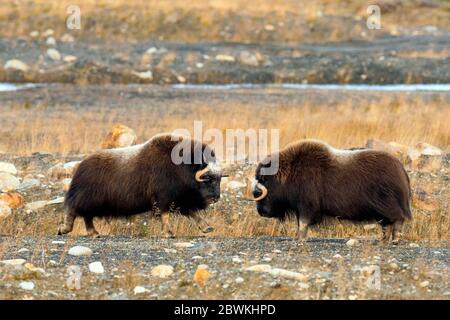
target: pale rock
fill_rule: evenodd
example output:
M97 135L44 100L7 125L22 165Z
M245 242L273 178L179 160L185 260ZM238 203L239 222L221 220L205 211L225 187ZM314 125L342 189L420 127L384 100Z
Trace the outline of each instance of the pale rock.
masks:
M92 255L93 251L89 248L84 246L75 246L71 248L70 248L68 252L69 255L76 256L88 256Z
M47 56L51 59L55 61L57 61L61 60L61 55L58 50L57 50L53 48L49 48L46 52Z
M33 38L35 38L39 36L39 32L35 30L31 32L30 32L29 36Z
M176 242L178 243L173 243L174 247L179 248L189 248L194 246L195 245L191 242Z
M5 265L12 266L20 266L25 264L26 260L24 259L8 259L10 260L6 260L0 261L0 263L1 263Z
M152 47L146 50L146 53L151 54L153 54L159 51L158 50L156 47Z
M109 149L113 148L126 147L133 145L137 140L137 136L135 132L130 128L122 124L115 124L107 135L102 143L101 147L104 149Z
M178 75L177 78L178 82L183 83L187 82L186 81L186 78L180 75Z
M247 187L247 184L239 181L230 181L227 183L227 187L234 190L234 189L238 189Z
M24 191L35 187L39 187L41 184L41 182L37 179L24 179L23 182L18 185L15 189L20 191Z
M267 31L274 31L275 29L276 28L272 25L270 24L266 24L268 25L265 25L264 29Z
M25 206L25 209L31 211L36 211L43 208L47 205L48 201L42 200L40 201L36 201L29 203L28 202Z
M419 244L415 243L411 243L410 242L409 247L414 248L418 248L421 246Z
M18 171L17 170L14 164L5 162L0 162L0 172L9 173L9 174L16 175Z
M259 264L257 265L253 265L255 266L248 267L245 269L246 271L259 272L263 272L267 273L271 271L272 269L271 265L267 264Z
M60 204L64 202L64 197L58 197L54 199L47 202L46 205L49 205Z
M56 46L56 39L53 37L51 36L47 38L46 41L46 45L49 46Z
M152 71L148 70L143 72L132 71L132 74L136 76L141 79L146 80L151 80L153 79L153 75Z
M359 244L359 241L356 239L349 239L346 243L347 246L351 247L355 246Z
M69 63L75 62L77 59L77 57L72 55L67 55L63 57L63 61Z
M164 248L164 251L167 253L177 253L177 250L169 248Z
M47 29L43 34L44 37L48 37L54 35L54 30L52 29Z
M229 55L221 54L217 54L219 55L216 55L215 59L218 61L223 62L235 62L235 58L233 56Z
M420 282L419 286L422 288L428 287L430 283L429 281L423 281L421 282Z
M137 295L149 292L149 290L141 286L136 286L133 290L134 295Z
M198 62L194 65L196 65L196 67L200 69L204 67L204 64L200 62Z
M355 300L359 297L356 295L349 295L348 298L350 300Z
M66 287L70 290L80 290L81 288L81 282L82 272L80 266L74 265L70 265L72 266L68 266L66 273L67 278L66 279Z
M422 142L423 143L419 143L416 145L416 149L419 150L422 155L438 156L442 156L443 155L443 151L439 148L430 144Z
M232 259L232 262L237 263L241 263L244 261L242 259L236 256L235 255Z
M239 284L240 284L244 282L244 278L240 277L237 277L235 280L236 283Z
M6 62L4 66L4 69L7 70L9 69L16 70L24 72L28 71L29 68L27 64L20 60L16 59L11 59Z
M17 251L18 253L22 253L29 252L29 249L26 248L22 248Z
M256 55L253 54L247 51L241 51L239 55L239 59L240 63L245 64L243 65L255 66L255 67L259 65L259 62L256 56Z
M151 275L157 277L164 278L168 277L173 274L174 270L172 266L168 265L159 265L151 269Z
M281 277L295 280L304 281L308 279L309 278L305 275L298 272L296 272L279 268L273 268L269 273L276 277Z
M71 43L75 41L74 37L71 34L65 33L61 38L60 40L63 42L67 43Z
M89 267L89 271L96 274L103 274L105 271L103 266L101 262L99 261L94 262L90 263L88 267Z
M20 184L20 180L11 174L9 173L0 172L0 191L8 191L13 190Z
M57 244L64 245L65 243L65 241L60 241L56 240L51 242L53 244Z
M35 286L33 282L29 281L22 281L21 283L20 281L19 287L24 290L30 291L34 290Z

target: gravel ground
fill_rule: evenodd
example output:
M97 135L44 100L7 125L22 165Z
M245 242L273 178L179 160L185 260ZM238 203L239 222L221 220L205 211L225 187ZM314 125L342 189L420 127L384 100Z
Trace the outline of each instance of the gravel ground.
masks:
M42 272L29 273L30 267L10 267L0 264L0 298L53 299L89 298L102 299L181 299L214 298L235 299L334 299L338 298L361 299L371 298L432 299L448 299L450 295L449 269L450 253L448 241L411 243L404 242L396 246L386 246L367 240L353 246L347 246L347 239L312 239L299 244L295 239L284 237L224 238L197 237L170 239L159 238L105 237L94 239L84 237L68 238L54 236L37 238L0 238L3 245L3 259L23 259L43 268ZM80 265L82 273L80 290L70 290L66 288L67 266ZM368 266L380 267L380 288L370 289L367 284L368 275L366 270ZM68 249L78 244L92 249L93 255L80 257L68 255ZM173 273L164 278L154 275L152 268L158 265L173 266ZM198 265L207 264L209 280L193 279ZM104 268L104 273L96 274L89 271L88 264L99 260ZM34 290L20 289L23 281L34 282ZM266 272L249 271L245 269L260 264L271 266L258 266ZM293 274L283 271L277 273L275 267L297 273ZM142 287L142 294L136 287Z

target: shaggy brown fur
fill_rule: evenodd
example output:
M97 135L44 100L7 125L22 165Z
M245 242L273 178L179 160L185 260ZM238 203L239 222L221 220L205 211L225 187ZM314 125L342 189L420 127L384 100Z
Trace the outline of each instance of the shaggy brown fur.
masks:
M387 241L392 236L396 241L402 224L405 219L411 219L410 200L411 195L409 179L407 174L399 160L387 153L379 151L366 149L358 150L337 150L323 142L312 140L304 140L292 144L279 152L279 171L274 175L260 175L262 166L270 166L270 162L264 161L257 167L255 179L268 189L267 197L257 202L258 213L263 216L284 219L288 213L293 213L298 218L298 238L304 238L309 225L319 222L324 215L353 220L378 220L383 227L384 237ZM260 188L255 188L252 193L255 198L262 194ZM276 158L271 154L270 161Z
M200 182L195 180L196 172L207 167L211 163L215 163L214 152L205 144L189 139L191 151L191 164L184 164L177 165L172 162L171 155L172 149L181 141L182 137L178 137L176 141L172 141L170 134L162 134L154 137L145 144L137 146L100 151L90 156L81 162L74 176L65 199L65 205L67 209L64 225L60 227L59 234L65 234L72 230L74 217L79 216L83 217L89 234L97 235L92 222L93 217L111 217L128 216L151 211L155 211L160 215L164 230L168 235L172 234L168 226L168 212L174 210L194 218L204 232L209 232L213 229L195 213L199 210L205 209L209 203L217 201L220 196L220 172L211 171L201 177L206 181ZM202 157L201 164L194 164L194 151L199 148L212 156L207 159Z

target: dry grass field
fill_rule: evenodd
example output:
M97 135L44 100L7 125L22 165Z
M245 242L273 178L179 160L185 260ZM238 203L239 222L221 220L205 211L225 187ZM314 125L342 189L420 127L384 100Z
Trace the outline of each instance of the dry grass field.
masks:
M137 40L148 39L150 34L154 39L186 42L205 41L264 42L268 41L295 42L339 41L351 38L371 38L375 33L368 32L365 26L365 20L368 3L362 0L340 1L323 0L317 1L279 0L275 6L271 2L260 0L250 2L241 0L233 1L217 0L175 1L139 0L123 1L103 0L97 1L79 0L75 3L80 7L82 16L82 29L73 33L80 38L99 38ZM67 16L67 9L74 1L17 0L3 2L0 11L0 34L7 37L20 36L28 36L30 32L50 28L59 36L66 32L65 23ZM410 29L420 27L433 26L449 30L450 3L442 0L428 1L416 0L412 1L392 0L370 2L380 5L383 17L383 32L398 34ZM414 24L410 23L413 16Z
M288 97L273 101L267 97L278 97L284 91L277 89L260 89L258 94L246 96L249 92L236 90L237 97L227 93L227 97L221 97L221 93L211 102L206 95L198 97L193 93L178 91L169 99L132 100L125 105L114 97L100 97L88 107L74 107L74 92L61 95L62 102L48 94L48 99L31 106L27 103L19 102L10 103L1 115L3 137L0 146L5 152L29 157L34 152L58 153L62 159L75 154L88 154L98 149L102 140L114 123L122 123L134 129L140 143L160 132L169 132L179 128L192 129L194 120L202 120L204 132L207 128L230 129L280 129L280 147L298 139L307 138L321 139L337 147L345 148L365 146L368 139L374 138L414 146L420 142L427 142L448 152L450 143L450 110L446 94L435 94L431 97L403 93L370 95L366 97L364 93L347 94L331 103L327 100L321 101L312 92L297 93L312 96L303 100L293 100ZM285 231L280 223L259 217L253 203L245 201L232 190L226 190L223 201L208 209L205 214L216 228L215 236L236 237L262 235L284 235ZM445 171L435 176L410 171L413 189L424 188L437 195L441 204L440 210L432 212L414 209L414 220L405 226L405 238L411 240L427 239L432 240L449 240L450 218L448 211L449 192ZM56 220L61 219L62 208L51 214L41 216L32 224L27 224L28 219L11 219L11 224L6 223L0 224L0 233L15 235L52 235L56 227ZM136 222L118 221L108 225L99 220L97 224L103 234L126 234L144 236L160 235L160 223L145 216L136 218ZM332 219L313 229L311 235L315 237L327 237L378 236L379 230L366 230L360 225ZM198 231L190 221L182 217L174 217L176 233L183 236L199 235ZM232 176L230 180L245 181L245 177L253 174L254 166L233 165L230 169ZM295 223L291 222L287 224L287 235L294 235ZM81 223L76 229L77 234L84 234L84 227ZM168 90L156 89L163 97ZM81 96L85 96L89 89L83 89ZM145 96L145 91L133 88ZM248 97L246 102L241 100L242 96ZM109 103L115 104L108 108Z

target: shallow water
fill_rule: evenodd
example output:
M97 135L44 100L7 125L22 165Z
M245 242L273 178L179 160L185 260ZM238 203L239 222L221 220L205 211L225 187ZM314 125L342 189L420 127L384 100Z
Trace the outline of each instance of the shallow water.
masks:
M258 84L244 83L242 84L177 84L170 86L175 89L192 89L215 90L241 89L264 88L306 89L332 90L353 91L425 91L450 92L450 84L399 84L377 85L351 84L341 85L343 84L293 84L289 83L277 84ZM5 83L0 83L0 92L14 91L45 86L48 84L38 83L25 83L21 84Z

